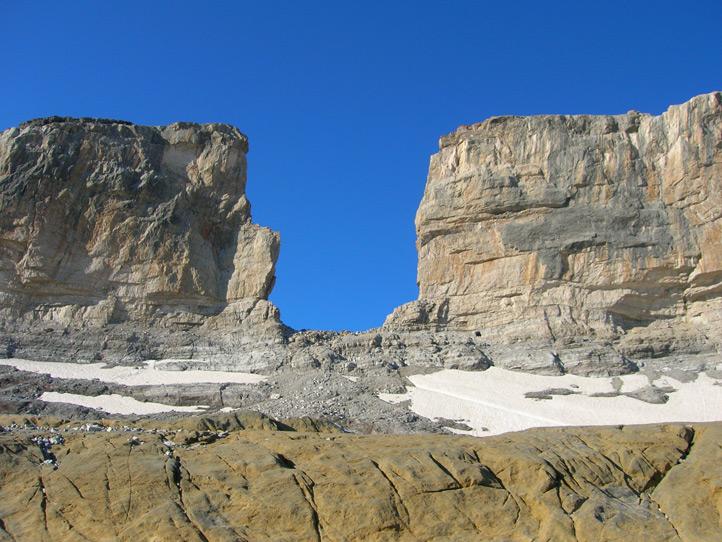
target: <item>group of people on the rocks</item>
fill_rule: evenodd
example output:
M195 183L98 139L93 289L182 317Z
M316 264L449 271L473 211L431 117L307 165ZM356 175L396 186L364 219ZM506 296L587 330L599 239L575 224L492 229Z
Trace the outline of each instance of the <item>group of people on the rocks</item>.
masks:
M50 436L36 435L29 440L37 445L42 454L43 460L41 464L51 466L55 470L60 466L56 455L52 451L53 446L64 445L65 439L61 433L81 432L86 433L109 432L122 432L158 434L163 438L162 443L166 448L164 454L169 457L173 457L173 451L177 444L165 436L166 431L155 429L144 429L126 426L119 427L107 426L97 423L86 423L78 426L57 428L48 426L39 426L31 422L26 422L21 425L15 422L5 426L0 425L0 433L6 433L32 431L49 432ZM229 431L191 431L181 445L195 446L208 444L228 436ZM140 437L134 434L128 440L128 446L138 446L145 443ZM176 434L184 431L179 429L169 432Z

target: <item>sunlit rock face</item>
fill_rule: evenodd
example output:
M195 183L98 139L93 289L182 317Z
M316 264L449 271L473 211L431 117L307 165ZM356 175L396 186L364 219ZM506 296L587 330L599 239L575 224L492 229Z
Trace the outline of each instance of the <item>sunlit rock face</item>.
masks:
M229 414L166 420L101 420L100 424L44 418L0 417L6 427L12 422L58 426L58 434L25 429L0 432L0 515L4 540L165 540L382 541L451 540L456 542L541 540L619 542L630 540L698 542L719 541L719 480L722 473L722 424L662 425L538 429L485 438L444 435L353 435L336 432L334 425L305 418L278 421L253 412L237 411ZM121 428L128 423L135 430L131 435ZM37 444L52 441L49 451Z
M612 343L625 354L654 356L674 351L705 351L719 346L722 305L722 94L718 92L697 97L658 116L635 113L611 116L561 116L497 117L460 129L440 140L440 151L432 157L425 193L416 217L420 299L397 309L387 320L387 328L476 330L493 341L567 345L592 340Z
M251 222L250 206L245 194L247 138L230 125L177 123L162 127L137 126L123 121L55 118L35 120L0 133L0 313L6 325L16 326L22 321L94 328L126 322L153 325L203 325L209 316L237 322L239 313L261 320L277 318L277 311L265 300L271 291L279 245L279 234Z

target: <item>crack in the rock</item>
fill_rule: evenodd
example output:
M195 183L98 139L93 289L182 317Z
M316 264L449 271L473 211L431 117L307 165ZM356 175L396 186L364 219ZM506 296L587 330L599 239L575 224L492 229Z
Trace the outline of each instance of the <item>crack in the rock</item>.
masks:
M505 488L504 489L507 493L507 494L503 503L502 504L502 508L506 506L506 503L510 500L514 501L515 507L515 516L513 522L515 524L517 523L520 517L521 512L517 502L513 495Z
M105 504L109 517L113 518L113 513L110 496L111 488L109 474L112 462L110 455L104 450L106 457L106 462L103 483L103 491ZM111 521L111 525L117 538L118 535L118 529L115 521ZM107 441L105 442L109 443L111 442Z
M674 532L678 539L682 540L676 527L666 513L654 498L652 493L669 474L673 469L689 456L693 447L696 434L693 428L689 427L685 427L687 433L684 437L688 444L687 448L683 450L676 463L664 471L656 471L640 491L636 491L629 482L630 479L628 473L618 464L600 451L591 447L579 436L575 435L583 444L597 453L617 469L624 477L625 483L629 489L637 495L641 502L641 497L644 493L654 505L655 504L660 514L666 521ZM627 503L603 490L600 490L608 497L615 500L636 517L647 517L643 513ZM653 467L651 463L644 455L645 448L641 455L650 466Z
M38 477L38 488L40 492L41 497L40 506L43 513L44 527L45 531L48 532L47 503L47 497L46 490L42 476Z
M126 509L126 513L125 522L129 520L132 503L132 475L130 465L130 455L132 451L133 447L132 443L129 443L129 448L128 455L126 459L126 463L128 476L128 497Z
M495 476L499 483L501 487L507 494L507 496L502 504L502 507L504 507L509 498L514 502L515 506L515 513L514 524L518 523L519 519L521 515L521 507L518 500L524 501L522 497L517 498L506 486L500 476L508 468L503 468L494 473L489 467L489 471ZM480 460L479 461L479 456L476 450L473 450L478 463L482 464Z
M580 494L584 492L584 488L575 475L577 469L565 459L552 450L549 450L549 453L553 454L558 458L559 465L555 466L544 459L544 461L548 463L554 471L559 473L564 481L567 487L576 494ZM588 480L581 480L587 484L591 483ZM564 472L560 472L561 469Z
M298 471L291 476L299 488L304 498L308 504L311 510L312 525L315 530L317 542L321 542L322 538L322 529L320 524L320 520L313 490L314 481L302 471ZM303 483L302 485L298 477L300 475L304 477ZM306 480L307 477L310 482L310 485Z
M628 489L634 493L638 498L644 490L638 491L634 488L630 482L631 479L628 473L618 463L596 448L591 447L587 442L578 435L573 435L589 449L600 455L603 459L610 463L622 476L624 482ZM652 467L651 463L642 455L651 468Z
M92 542L92 540L79 531L77 527L69 521L63 513L62 510L58 508L56 512L58 516L67 526L69 531L73 531L84 540L89 541L87 542Z
M170 463L169 474L172 478L172 481L176 488L177 494L177 500L175 503L179 510L196 532L201 540L204 542L209 542L203 531L190 515L186 506L182 483L183 473L181 469L190 477L188 470L182 467L180 457L176 456L174 460L169 459L166 464L167 471Z
M623 481L626 486L639 500L638 505L641 501L641 496L644 491L637 491L630 483L631 478L627 472L618 463L596 448L591 446L582 438L578 435L573 436L578 440L588 449L599 455L613 467L621 476ZM641 510L639 506L633 506L601 487L596 487L593 485L592 487L606 496L607 498L616 502L631 516L643 519L647 518L648 514ZM571 517L576 510L566 514ZM648 465L652 466L647 459Z
M659 504L650 493L648 497L652 503L656 505L659 512L665 519L676 535L679 540L683 540L682 539L675 525L663 510Z
M411 532L410 523L409 524L410 518L408 510L395 484L387 474L376 461L370 460L371 464L377 469L387 482L391 488L395 496L395 505L397 516L407 530Z
M691 452L695 442L696 434L695 430L691 427L684 427L688 432L689 440L685 439L687 442L687 448L682 451L676 463L663 472L659 472L658 475L652 477L642 491L650 493L655 490L658 486L669 474L673 470L687 458Z
M84 496L77 486L70 478L65 475L63 475L63 476L73 488L77 494L82 498L80 499L85 499Z
M0 518L0 529L8 535L12 541L16 540L12 533L9 531L7 527L2 518Z
M438 490L425 491L422 493L427 494L438 493L450 491L462 491L466 488L471 486L465 486L447 469L430 453L429 455L433 462L444 472L454 480L458 487L450 488L445 488ZM460 507L453 503L451 504L459 514L466 518L468 522L472 525L477 532L482 533L483 531L481 527ZM487 468L489 472L498 480L495 473L489 469L479 461L479 457L475 450L473 450L473 456L469 453L467 455L470 460L476 460L476 464L483 468ZM507 497L503 503L506 503L511 494L504 488L507 494ZM414 534L409 523L408 530ZM519 509L517 505L517 519L518 517ZM484 484L476 484L481 488ZM499 484L503 486L503 483L499 480Z
M456 485L457 483L458 488L462 488L463 486L449 470L433 456L433 454L429 452L429 457L434 464L443 472L453 480Z
M228 467L230 471L239 476L242 480L247 481L246 477L236 468L220 455L216 453L216 457Z
M570 521L571 533L574 539L578 540L575 521L573 514L575 510L571 511L572 512L567 512L562 505L561 490L561 486L557 486L556 489L557 500L559 504L559 509L568 517Z
M686 449L681 454L676 464L672 465L656 482L652 490L647 492L650 501L654 503L663 517L664 517L679 539L682 539L676 527L672 521L668 516L666 512L656 500L653 495L653 493L669 474L673 470L689 457L695 444L696 432L693 427L685 427L689 436L688 445Z

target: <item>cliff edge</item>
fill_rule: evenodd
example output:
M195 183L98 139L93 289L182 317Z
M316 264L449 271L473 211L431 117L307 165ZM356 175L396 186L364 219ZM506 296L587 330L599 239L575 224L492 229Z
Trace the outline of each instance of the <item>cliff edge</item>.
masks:
M553 351L578 350L569 357L571 364L618 355L639 359L670 354L694 354L719 351L722 305L722 92L698 96L657 116L634 112L613 116L568 116L496 117L458 130L440 140L440 151L432 157L424 196L416 216L419 300L398 308L386 321L386 329L475 331L491 343L537 345Z
M252 223L249 203L245 195L247 138L231 125L178 123L160 127L139 126L121 121L54 117L32 121L0 133L0 327L21 337L26 353L48 358L54 351L107 359L104 353L119 352L119 358L152 345L140 345L143 334L180 331L204 325L234 333L243 328L253 328L256 337L269 329L279 330L278 311L266 300L274 283L274 269L279 249L279 234ZM125 345L112 344L115 337L103 330L126 325Z
M439 152L432 157L425 192L416 217L420 299L398 308L379 329L361 333L295 332L281 324L279 310L268 301L279 247L279 234L252 223L245 191L247 139L229 125L177 123L162 127L143 127L117 120L51 118L32 121L0 133L0 356L122 363L168 358L203 362L205 368L272 371L285 365L295 369L336 368L345 371L357 367L396 370L408 365L479 370L491 366L555 374L609 375L627 373L648 362L697 372L718 367L722 302L722 93L699 96L658 116L646 115L496 117L441 138Z

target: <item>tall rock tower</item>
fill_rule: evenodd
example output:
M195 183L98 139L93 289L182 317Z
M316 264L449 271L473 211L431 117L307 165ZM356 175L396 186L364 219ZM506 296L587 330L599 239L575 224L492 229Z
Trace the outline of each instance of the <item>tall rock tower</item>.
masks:
M416 217L420 300L400 307L387 319L386 328L469 330L495 343L537 345L560 349L587 344L604 344L627 356L652 357L672 352L695 353L720 349L722 325L722 94L717 92L697 97L658 116L636 113L612 116L565 116L497 117L463 128L441 139L439 152L432 157L424 196Z
M151 347L108 348L108 343L125 336L133 344L161 329L173 334L242 333L245 342L280 329L276 308L266 301L271 290L279 247L279 234L251 222L250 206L245 194L247 138L231 125L178 123L162 127L137 126L126 122L91 119L47 118L28 122L0 133L0 323L7 337L9 353L20 346L43 358L59 353L102 359L118 356L110 350L133 353L134 349ZM174 345L189 349L202 342L198 337L186 340L175 338L157 341L158 355L172 354Z

